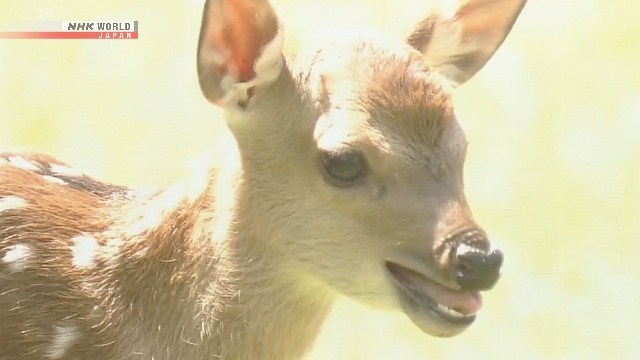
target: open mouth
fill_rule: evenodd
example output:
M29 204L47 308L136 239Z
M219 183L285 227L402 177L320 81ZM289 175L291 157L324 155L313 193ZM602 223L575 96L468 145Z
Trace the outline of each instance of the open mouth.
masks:
M423 319L416 319L416 317L422 318L426 315L440 324L465 327L474 322L476 315L482 307L482 297L478 292L457 290L445 286L430 279L422 274L392 262L386 262L386 266L396 287L400 293L405 310L414 322L423 322Z

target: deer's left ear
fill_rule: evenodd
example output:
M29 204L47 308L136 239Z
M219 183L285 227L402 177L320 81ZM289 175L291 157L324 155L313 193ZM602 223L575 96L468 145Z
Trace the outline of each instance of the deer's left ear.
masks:
M427 63L452 81L456 85L462 84L475 75L487 62L494 54L506 38L527 0L456 0L456 6L449 10L443 9L420 23L407 40L409 44L418 50L425 56Z
M204 9L198 46L197 61L198 76L201 89L204 95L210 102L223 107L238 105L246 105L253 95L256 87L273 82L281 72L283 65L282 49L284 40L283 28L274 9L268 0L207 0Z

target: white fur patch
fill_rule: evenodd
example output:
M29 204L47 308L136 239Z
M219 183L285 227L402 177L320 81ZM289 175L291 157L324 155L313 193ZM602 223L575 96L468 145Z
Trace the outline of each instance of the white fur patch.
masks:
M30 250L28 246L23 244L19 244L12 246L8 247L2 260L8 267L10 272L14 273L23 270L26 266L28 262L27 260L30 255Z
M22 198L15 196L8 196L1 199L0 200L0 212L17 209L24 208L28 206L28 204L26 200Z
M84 175L83 173L77 170L70 167L57 164L51 164L50 167L51 171L54 173L61 175L69 176L80 177Z
M66 185L67 183L63 180L53 176L45 175L43 176L42 176L45 180L51 183L53 183L61 185Z
M40 173L42 172L40 168L31 162L27 160L20 156L12 156L8 158L8 160L12 165L20 168L26 170L34 171Z
M54 326L54 331L53 340L51 345L47 352L46 357L50 359L62 359L69 349L73 344L80 336L78 329L74 326Z
M75 243L72 247L73 257L72 261L74 266L81 267L89 267L93 265L96 254L100 246L95 238L87 236L76 236L71 240Z

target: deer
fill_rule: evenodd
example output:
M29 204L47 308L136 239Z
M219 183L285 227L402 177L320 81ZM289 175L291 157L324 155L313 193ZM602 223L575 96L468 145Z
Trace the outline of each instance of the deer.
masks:
M464 193L463 172L468 143L454 110L453 91L473 77L499 49L525 5L526 0L463 0L451 8L431 11L404 40L371 28L344 33L305 46L294 56L284 55L284 25L269 0L207 0L204 6L197 51L198 83L206 100L224 110L226 126L218 141L174 184L162 190L144 191L101 181L47 154L22 151L5 151L0 154L0 360L175 360L179 359L268 360L300 359L307 355L338 296L345 296L376 310L403 313L420 331L435 338L459 335L474 322L482 306L482 292L492 289L499 280L504 257L474 218Z

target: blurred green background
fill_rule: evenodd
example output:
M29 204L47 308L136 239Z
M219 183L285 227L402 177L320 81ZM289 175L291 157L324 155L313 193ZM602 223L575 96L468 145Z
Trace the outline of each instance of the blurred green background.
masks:
M457 91L458 113L470 142L466 173L467 195L478 220L507 253L504 274L499 286L485 296L485 307L474 327L453 339L437 339L422 334L401 314L378 313L341 298L309 358L318 359L630 359L640 358L640 226L640 42L640 0L530 0L503 47L478 76ZM139 20L139 41L0 40L0 146L4 149L27 149L48 152L102 179L139 187L165 186L178 176L185 162L208 148L223 124L220 111L203 99L196 80L195 50L203 1L111 0L76 1L68 0L1 0L0 20ZM377 27L402 36L427 13L428 2L415 0L283 0L273 1L288 23L287 50L295 50L303 40L297 36L329 25Z

